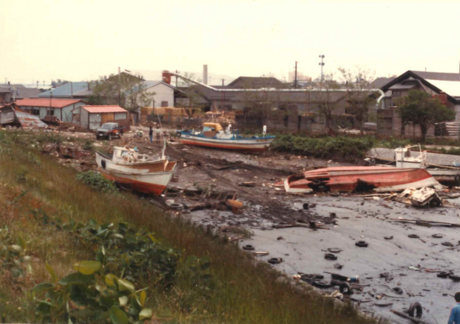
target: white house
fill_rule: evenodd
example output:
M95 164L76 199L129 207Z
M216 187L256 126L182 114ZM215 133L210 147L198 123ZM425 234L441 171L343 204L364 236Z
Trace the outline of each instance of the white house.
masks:
M146 92L151 93L155 93L154 98L148 105L148 107L155 107L153 108L162 107L174 107L174 91L176 91L175 87L172 86L162 81L145 81L144 84L146 88Z

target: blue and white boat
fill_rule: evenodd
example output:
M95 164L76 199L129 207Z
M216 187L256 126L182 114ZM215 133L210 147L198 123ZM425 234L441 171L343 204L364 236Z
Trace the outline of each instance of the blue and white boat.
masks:
M225 131L220 124L208 122L203 124L203 130L198 132L190 131L178 131L179 137L182 144L224 149L252 152L260 152L264 151L268 148L275 137L266 135L266 126L264 126L263 136L244 137L240 135L231 132L231 123Z

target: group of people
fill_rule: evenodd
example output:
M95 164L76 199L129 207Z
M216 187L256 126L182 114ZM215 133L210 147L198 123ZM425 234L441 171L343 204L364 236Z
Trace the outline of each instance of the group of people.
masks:
M161 133L159 130L156 134L155 139L156 142L160 142L162 136L167 136L169 135L165 132ZM154 133L153 128L152 126L149 126L149 133L150 143L153 143L153 137Z

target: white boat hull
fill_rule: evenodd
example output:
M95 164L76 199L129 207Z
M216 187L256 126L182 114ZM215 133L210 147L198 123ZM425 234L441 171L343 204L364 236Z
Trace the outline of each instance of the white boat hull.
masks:
M181 134L181 143L187 145L191 145L215 148L235 150L254 151L265 151L270 145L274 138L247 139L222 139L210 138Z
M151 163L147 163L128 165L122 165L113 163L112 161L99 154L96 154L96 160L98 167L98 171L107 179L115 182L124 187L140 192L148 194L160 195L166 188L173 176L176 165L176 162L166 161L158 161Z

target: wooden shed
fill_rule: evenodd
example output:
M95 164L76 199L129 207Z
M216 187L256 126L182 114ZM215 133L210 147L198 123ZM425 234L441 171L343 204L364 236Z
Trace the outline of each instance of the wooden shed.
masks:
M120 126L124 126L129 128L129 112L119 106L115 105L96 105L94 106L82 106L78 111L74 111L74 123L78 123L82 127L90 130L94 130L98 128L103 124L109 122L118 122Z

